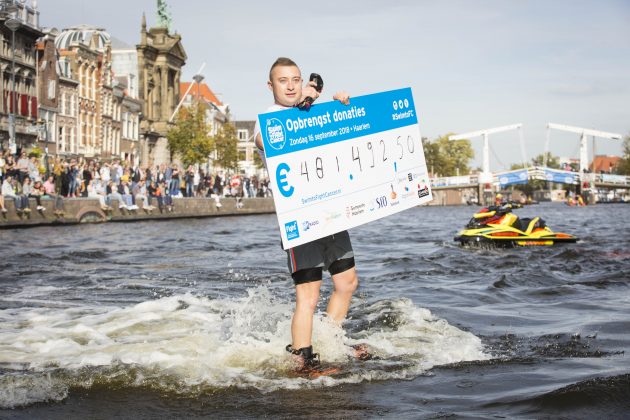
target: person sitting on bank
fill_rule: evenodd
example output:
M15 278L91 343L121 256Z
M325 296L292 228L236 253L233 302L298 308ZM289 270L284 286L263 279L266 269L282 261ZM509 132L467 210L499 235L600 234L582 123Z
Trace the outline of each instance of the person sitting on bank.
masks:
M106 190L106 204L111 207L114 199L117 200L119 209L126 209L127 207L123 198L121 194L118 190L116 183L112 179L107 183Z
M17 189L17 180L12 177L14 176L6 176L3 182L1 192L4 197L13 199L15 203L16 212L19 213L25 212L28 213L31 211L29 207L28 197L22 194L18 194Z
M42 186L44 193L44 197L47 197L53 200L54 205L54 209L53 213L58 216L61 216L65 214L65 211L61 194L57 194L56 185L53 175L49 175L47 179Z
M167 211L172 212L173 210L173 204L172 197L168 193L168 189L164 180L155 185L154 183L149 187L150 195L156 199L160 212L163 212L165 207Z
M33 184L30 177L26 177L24 181L22 189L22 193L28 197L36 199L37 207L37 211L44 211L47 209L41 205L41 198L43 195L41 188L41 182L37 181Z
M3 214L8 212L8 211L5 206L4 197L0 192L0 210Z
M143 210L151 211L155 208L150 205L149 196L148 198L146 187L145 179L141 178L138 182L133 185L132 190L132 194L137 204L141 200L143 204Z
M152 179L147 187L147 195L151 198L155 198L158 203L158 208L161 213L162 209L162 206L156 195L158 188L155 181L153 180Z
M139 207L133 203L133 198L128 182L124 181L123 180L119 186L118 191L122 196L124 202L128 210L137 210Z
M93 179L88 181L87 188L87 198L94 198L98 199L102 210L107 211L111 210L111 207L108 206L105 201L105 195L95 183Z

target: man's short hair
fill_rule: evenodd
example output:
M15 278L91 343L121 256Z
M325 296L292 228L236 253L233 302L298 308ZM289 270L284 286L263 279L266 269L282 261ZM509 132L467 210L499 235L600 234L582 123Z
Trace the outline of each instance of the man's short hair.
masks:
M272 78L272 72L275 67L280 66L287 66L285 67L291 66L298 67L296 63L292 60L290 58L284 57L280 57L276 59L276 60L272 65L269 72L269 79L271 82Z

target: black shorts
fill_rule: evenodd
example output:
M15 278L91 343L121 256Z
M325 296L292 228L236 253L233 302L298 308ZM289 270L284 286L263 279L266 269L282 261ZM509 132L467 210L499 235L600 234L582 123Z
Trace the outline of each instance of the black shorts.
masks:
M355 266L354 259L354 255L349 235L347 231L343 231L332 235L328 236L287 250L288 260L288 267L296 284L299 284L321 280L322 278L324 268L332 275L340 273L349 269Z
M303 269L291 274L295 285L323 280L322 279L323 275L323 267L317 267L315 268ZM327 268L331 276L348 270L355 267L355 262L353 257L349 258L343 259L334 262Z

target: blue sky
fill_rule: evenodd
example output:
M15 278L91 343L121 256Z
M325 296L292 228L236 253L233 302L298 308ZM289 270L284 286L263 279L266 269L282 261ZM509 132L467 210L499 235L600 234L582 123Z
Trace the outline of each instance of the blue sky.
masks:
M337 89L345 89L355 96L409 86L413 89L422 135L432 139L450 132L458 133L522 122L527 158L543 153L547 122L591 128L630 135L630 0L572 1L568 0L486 1L395 1L358 0L305 2L255 1L206 1L166 0L173 19L173 29L181 34L188 57L183 81L190 80L205 61L204 80L229 104L235 119L253 119L271 103L272 99L266 85L269 66L279 56L290 56L301 66L303 73L318 72L324 77L326 95L330 97ZM105 27L111 35L133 45L138 43L141 17L145 11L149 27L156 22L156 1L38 0L42 26L61 29L82 23ZM521 160L518 133L513 131L490 136L491 170L497 171ZM578 158L578 135L552 131L550 151L555 155ZM597 154L622 154L621 141L596 139ZM473 165L481 163L481 138L472 139L476 155ZM592 156L592 142L589 138L589 156Z

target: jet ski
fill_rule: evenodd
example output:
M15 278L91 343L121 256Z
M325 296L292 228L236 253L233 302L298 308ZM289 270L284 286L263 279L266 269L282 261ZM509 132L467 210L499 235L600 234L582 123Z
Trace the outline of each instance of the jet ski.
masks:
M561 243L576 243L578 238L570 234L553 232L540 217L528 218L520 218L511 211L523 206L517 203L506 203L500 205L483 208L480 212L474 214L464 229L453 239L463 245L493 245L499 247L532 246L543 246Z

